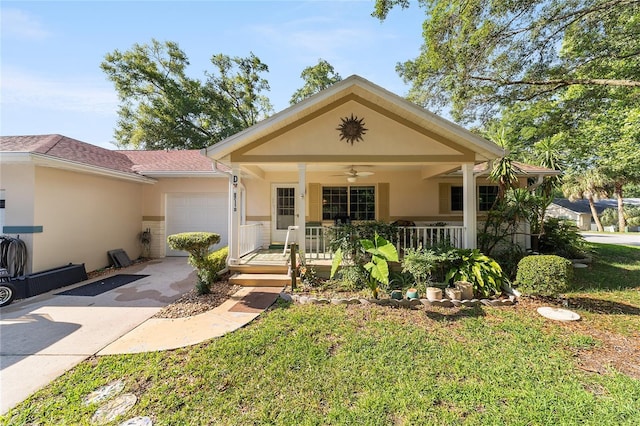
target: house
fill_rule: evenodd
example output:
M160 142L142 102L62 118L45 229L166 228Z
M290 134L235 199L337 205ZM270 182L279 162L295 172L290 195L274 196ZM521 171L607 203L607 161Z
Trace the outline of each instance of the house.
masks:
M487 179L491 161L505 154L502 148L358 76L353 76L235 135L201 151L118 151L105 149L60 135L10 136L0 137L0 228L3 234L23 239L28 247L28 273L73 263L84 263L89 271L109 265L107 251L122 248L133 259L143 250L137 236L146 229L152 230L151 258L187 254L168 249L165 236L184 231L209 231L221 234L220 246L230 245L229 265L239 265L248 254L296 240L310 259L330 259L327 233L330 228L345 222L374 220L399 223L407 228L399 245L414 246L447 241L459 247L476 248L478 224L495 201L498 187ZM521 164L520 185L534 184L555 171Z
M211 162L197 151L113 151L60 135L39 135L35 136L0 136L0 229L5 236L22 239L26 243L28 255L26 273L36 272L72 263L84 263L87 271L99 269L109 265L107 251L122 248L133 260L139 256L142 248L138 238L142 230L150 229L152 233L150 256L155 257L186 254L172 251L166 246L166 235L186 231L204 230L221 233L221 244L227 244L228 179L225 175L214 170Z
M564 198L555 198L546 211L546 216L562 219L572 220L581 231L597 230L591 211L588 200L584 199L580 199L572 201ZM604 210L609 208L614 209L618 209L618 203L616 199L601 199L594 202L596 213L600 216ZM640 206L640 199L636 198L626 198L622 200L626 206ZM615 227L609 227L611 231Z
M230 194L229 265L241 264L244 255L257 249L296 240L307 256L316 257L327 250L323 233L326 228L347 221L376 220L411 224L419 242L432 242L436 236L443 236L458 247L476 248L478 221L491 206L497 194L497 186L487 180L489 162L504 155L502 148L358 76L354 75L307 99L231 137L203 150L219 169L229 170ZM555 173L547 169L528 166L530 174L521 176L521 185L527 185L527 179Z

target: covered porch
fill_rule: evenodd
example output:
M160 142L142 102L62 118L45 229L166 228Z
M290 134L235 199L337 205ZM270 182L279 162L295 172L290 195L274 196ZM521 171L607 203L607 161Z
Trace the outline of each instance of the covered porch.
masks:
M476 165L490 161L504 153L498 146L357 76L352 76L323 91L203 151L213 161L216 168L229 175L229 265L233 267L255 262L258 258L246 256L270 248L282 248L294 240L309 263L331 262L331 233L345 224L375 221L398 224L398 232L394 242L399 250L446 243L462 248L476 248L479 201L486 179L477 175Z

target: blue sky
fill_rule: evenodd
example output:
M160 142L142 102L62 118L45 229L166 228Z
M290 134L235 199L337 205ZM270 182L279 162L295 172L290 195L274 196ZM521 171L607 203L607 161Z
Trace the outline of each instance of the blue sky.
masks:
M272 90L267 93L277 112L289 106L289 100L294 91L304 85L299 73L306 67L315 65L320 58L327 60L343 78L356 73L403 97L409 90L395 71L396 63L417 57L422 42L421 25L424 16L422 9L394 10L384 23L371 17L374 1L65 1L0 1L1 20L0 73L0 135L15 135L58 133L112 149L113 131L117 121L118 98L112 84L99 67L106 54L115 50L127 50L135 43L149 43L152 38L177 42L190 60L189 74L204 79L204 70L214 70L209 58L216 53L245 57L252 52L270 67L265 75Z

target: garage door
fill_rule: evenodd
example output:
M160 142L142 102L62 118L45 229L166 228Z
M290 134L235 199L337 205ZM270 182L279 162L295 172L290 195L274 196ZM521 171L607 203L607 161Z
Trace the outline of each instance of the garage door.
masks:
M226 246L228 242L227 236L228 232L228 193L174 193L167 194L166 205L166 235L170 235L183 232L194 232L201 231L218 233L221 237L220 243L212 247L216 249ZM171 250L167 245L166 256L188 256L187 252Z

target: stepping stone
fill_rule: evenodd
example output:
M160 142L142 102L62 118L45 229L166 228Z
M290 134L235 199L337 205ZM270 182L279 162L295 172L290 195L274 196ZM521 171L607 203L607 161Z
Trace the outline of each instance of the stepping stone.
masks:
M118 426L152 426L153 424L152 420L150 417L144 416L140 416L128 420L124 422L120 423L120 425Z
M549 319L561 321L575 321L580 319L580 315L574 312L565 309L549 307L541 307L537 309L538 313L544 317Z
M106 385L99 388L92 392L84 398L83 403L85 405L89 405L93 403L98 403L104 401L121 392L124 388L124 382L121 380L116 380L111 382Z
M91 419L91 423L100 425L108 423L114 420L119 416L124 414L132 408L137 401L137 397L134 394L128 393L119 396L100 407L94 414Z
M583 263L574 263L573 266L575 268L581 269L582 268L586 268L589 266Z

